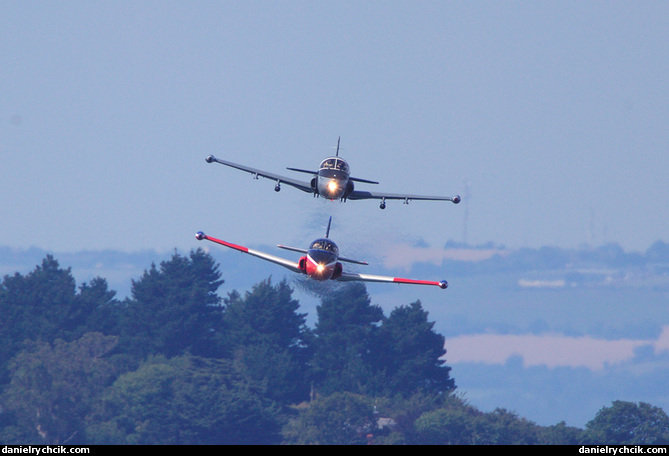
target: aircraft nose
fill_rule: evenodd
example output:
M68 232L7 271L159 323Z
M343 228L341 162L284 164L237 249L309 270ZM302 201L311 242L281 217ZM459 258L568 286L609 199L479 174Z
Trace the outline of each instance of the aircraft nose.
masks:
M315 264L309 262L307 265L307 275L312 278L316 280L327 280L331 278L333 274L333 269L321 263Z
M346 186L342 184L344 183L338 179L331 176L327 177L320 176L318 183L318 191L321 196L332 200L341 198L343 194Z
M335 179L328 181L324 189L326 194L329 199L336 199L340 197L341 195L341 190L339 184Z

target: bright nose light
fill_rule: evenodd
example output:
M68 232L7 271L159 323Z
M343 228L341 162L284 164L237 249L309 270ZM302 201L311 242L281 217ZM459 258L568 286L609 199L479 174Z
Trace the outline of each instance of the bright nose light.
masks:
M328 188L331 192L335 192L336 191L338 187L336 182L333 180L331 180L328 184Z
M324 265L320 264L317 265L317 270L319 273L323 272L324 268L325 269Z

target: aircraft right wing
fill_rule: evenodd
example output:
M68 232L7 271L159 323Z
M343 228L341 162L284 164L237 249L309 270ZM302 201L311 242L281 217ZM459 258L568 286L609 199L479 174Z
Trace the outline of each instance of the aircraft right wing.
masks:
M460 195L450 196L429 196L406 194L385 193L355 190L346 198L353 200L371 199L392 200L403 200L406 202L413 200L423 200L446 201L450 201L457 205L461 200Z
M195 236L197 240L207 240L233 249L262 259L282 266L289 269L294 272L303 273L303 272L299 267L298 263L293 261L288 260L272 255L245 247L234 244L206 235L201 231L198 231Z
M308 193L313 193L314 191L310 183L298 180L288 177L268 172L254 168L219 159L211 155L206 157L207 164L215 162L221 164L247 172L255 176L255 177L259 176L270 179L275 181L277 185L276 188L280 189L279 184L284 183L291 186Z
M418 280L376 275L343 272L341 276L335 280L344 281L356 281L379 282L385 282L403 284L428 285L437 286L445 290L448 286L447 281L443 280L438 282L434 281Z

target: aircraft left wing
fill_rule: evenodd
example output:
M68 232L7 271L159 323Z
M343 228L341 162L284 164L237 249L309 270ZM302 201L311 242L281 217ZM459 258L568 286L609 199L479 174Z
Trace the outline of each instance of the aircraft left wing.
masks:
M407 203L412 200L422 200L445 201L450 201L457 205L461 200L460 195L450 196L430 196L407 194L384 193L355 190L346 198L353 200L372 199L379 199L383 201L388 200L403 200Z
M336 280L345 281L357 281L380 282L385 282L403 284L430 285L437 286L445 290L448 286L447 281L443 280L438 282L434 281L417 280L411 279L366 274L350 273L345 272Z
M212 155L208 155L205 159L207 163L211 163L215 162L221 164L247 172L257 177L259 176L273 180L277 183L276 189L280 189L279 185L282 183L289 185L308 193L313 193L314 190L309 182L302 181L277 174L238 164L217 158Z
M298 263L259 251L251 249L224 241L210 236L208 236L201 231L196 233L196 239L201 240L207 240L233 249L262 259L282 266L289 269L294 272L300 273L304 273L299 267Z

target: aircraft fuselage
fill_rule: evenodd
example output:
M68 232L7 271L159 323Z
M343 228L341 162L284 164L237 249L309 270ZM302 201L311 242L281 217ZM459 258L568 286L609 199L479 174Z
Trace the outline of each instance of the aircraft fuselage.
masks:
M315 184L316 186L315 191L318 195L332 200L346 198L353 190L353 184L350 180L350 169L346 161L338 157L329 157L322 161L320 165Z
M338 262L339 256L339 250L336 244L332 241L326 238L322 238L312 242L305 256L300 259L300 267L310 278L321 281L339 278L342 272L342 265Z

